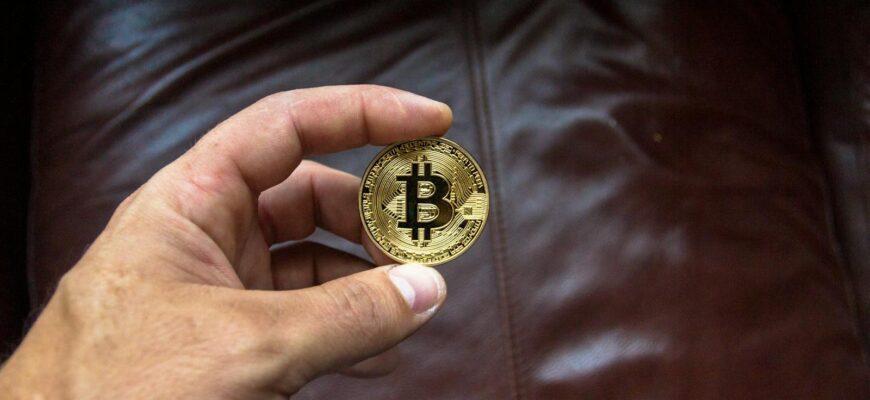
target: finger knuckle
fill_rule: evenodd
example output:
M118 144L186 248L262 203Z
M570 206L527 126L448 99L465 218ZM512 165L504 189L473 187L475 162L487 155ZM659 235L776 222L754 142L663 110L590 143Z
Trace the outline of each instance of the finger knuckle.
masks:
M285 91L272 94L265 97L258 102L259 109L266 117L270 118L273 126L294 126L293 115L291 108L296 101L300 98L300 94L297 88L293 90Z
M349 277L322 285L332 299L334 319L343 329L349 330L360 336L369 338L379 336L391 323L389 299L376 285L354 277Z
M239 226L247 227L251 220L251 212L254 206L251 194L247 191L234 190L239 186L246 184L234 163L227 158L222 158L219 162L215 162L212 168L196 172L192 166L187 166L185 173L178 177L169 189L167 198L172 208L184 216L191 217L205 215L203 210L207 210L209 215L225 215L243 223Z
M178 195L180 202L193 201L200 203L212 201L217 198L226 193L231 186L239 180L237 169L230 159L226 157L220 157L212 164L211 168L205 169L197 168L190 163L185 164L177 181L179 185L173 189Z
M119 309L123 309L139 301L131 297L141 291L136 289L138 279L132 274L121 268L75 268L63 276L59 283L57 291L61 301L70 315L79 318L97 318L114 313Z

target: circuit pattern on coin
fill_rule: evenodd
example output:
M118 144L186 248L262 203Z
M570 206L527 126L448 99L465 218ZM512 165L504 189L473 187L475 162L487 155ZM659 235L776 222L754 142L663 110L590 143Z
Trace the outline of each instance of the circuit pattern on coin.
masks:
M480 235L487 219L489 206L488 188L485 176L476 161L456 143L443 138L431 137L391 145L382 150L369 165L362 179L359 196L360 214L367 234L378 247L393 259L402 262L413 262L429 265L441 264L457 257L469 248Z

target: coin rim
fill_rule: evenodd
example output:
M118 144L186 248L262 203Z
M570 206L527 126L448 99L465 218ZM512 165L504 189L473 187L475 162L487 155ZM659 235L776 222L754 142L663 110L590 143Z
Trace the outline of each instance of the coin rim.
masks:
M367 236L376 247L394 261L405 263L416 263L431 266L443 264L455 259L464 253L475 244L481 235L485 227L488 220L490 209L490 190L486 176L476 159L464 148L454 141L438 136L430 136L428 137L398 142L391 144L385 147L371 160L363 174L358 192L358 210L360 219ZM373 237L364 217L362 199L363 190L365 183L365 179L374 165L381 157L392 149L402 144L422 140L431 140L440 141L452 146L469 158L481 175L485 191L486 189L487 203L486 212L483 218L483 223L468 245L455 254L441 260L433 262L423 262L415 260L409 260L403 259L389 252Z

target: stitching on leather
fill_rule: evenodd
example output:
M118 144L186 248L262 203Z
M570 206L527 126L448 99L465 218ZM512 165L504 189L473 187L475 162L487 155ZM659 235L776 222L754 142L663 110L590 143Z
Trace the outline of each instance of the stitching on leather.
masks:
M482 45L480 41L481 29L475 1L463 2L465 33L462 37L466 46L475 117L475 125L480 134L482 154L488 167L492 205L491 211L495 229L492 241L494 255L493 260L496 271L501 313L502 337L505 343L511 399L523 399L518 369L520 352L516 336L517 332L512 317L514 308L508 293L510 282L505 270L505 244L504 225L501 210L502 205L498 181L499 179L497 156L494 146L494 132L491 113L487 96L487 85L485 77L485 67Z

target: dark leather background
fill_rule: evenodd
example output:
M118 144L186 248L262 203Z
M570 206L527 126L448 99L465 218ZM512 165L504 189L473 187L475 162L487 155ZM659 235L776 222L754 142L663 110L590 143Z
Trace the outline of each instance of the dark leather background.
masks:
M30 113L32 94L31 84L33 79L32 60L34 17L33 7L23 3L14 3L6 6L0 14L0 164L0 232L0 363L13 351L22 336L24 322L29 310L26 271L26 248L27 208L30 178L29 169Z
M868 303L867 48L867 6L819 11L848 16L847 24L829 22L821 29L815 18L801 13L794 24L786 7L767 2L577 2L573 1L385 2L218 2L156 1L129 3L91 1L47 4L40 21L36 63L29 268L35 305L43 303L59 278L79 258L119 202L159 168L182 153L213 125L260 97L280 90L343 83L376 83L407 89L451 104L456 122L448 135L477 157L491 181L493 208L485 235L466 256L441 267L451 291L443 312L402 347L406 357L400 370L384 378L369 381L337 376L323 377L304 389L297 398L472 399L675 398L760 398L867 399L866 320ZM377 149L372 147L320 158L330 165L359 175ZM817 61L840 33L852 39L841 43L843 62ZM317 239L358 252L323 233Z
M813 135L826 162L831 183L833 210L841 240L839 246L850 269L849 281L853 285L863 327L865 343L870 343L870 261L870 50L870 3L848 2L827 4L805 0L795 7L797 33L804 52L802 60L806 85L806 96Z

